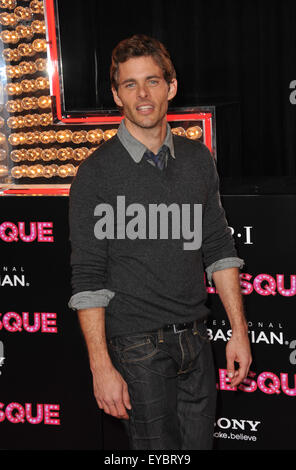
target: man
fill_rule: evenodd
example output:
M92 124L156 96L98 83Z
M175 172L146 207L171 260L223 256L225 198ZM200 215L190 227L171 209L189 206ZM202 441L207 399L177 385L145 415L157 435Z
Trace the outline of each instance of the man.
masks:
M70 202L70 227L73 294L68 305L77 310L88 350L96 400L100 409L113 416L122 419L126 425L132 449L210 449L212 445L216 392L214 366L205 320L207 315L204 267L210 280L214 280L230 321L233 333L226 350L228 372L232 386L238 385L247 375L251 360L250 348L241 297L238 268L244 263L238 258L219 197L217 173L212 155L202 143L172 135L166 119L168 103L177 93L177 82L174 68L165 47L156 40L143 35L136 35L118 44L112 54L111 81L114 100L124 115L116 136L105 143L82 164L71 187ZM235 371L235 361L240 367Z

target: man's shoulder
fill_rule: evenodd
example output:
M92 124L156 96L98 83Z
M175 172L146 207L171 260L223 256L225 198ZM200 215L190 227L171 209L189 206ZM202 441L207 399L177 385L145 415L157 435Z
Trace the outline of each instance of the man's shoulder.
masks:
M79 166L79 173L88 174L102 174L109 171L113 172L120 164L124 158L125 149L121 144L118 138L115 135L114 137L103 143L83 161L81 163Z
M124 159L122 154L124 150L120 143L119 139L114 136L114 137L105 142L85 159L80 164L71 185L71 194L77 189L79 191L83 188L90 191L98 187L102 188L109 181L111 177L119 172L121 175L124 171L120 162Z
M104 164L117 159L119 155L123 150L123 148L118 138L115 136L110 139L104 142L93 152L89 156L81 165L86 166L93 168L97 166L98 167Z
M202 142L198 140L189 139L189 138L183 136L173 135L174 144L176 148L177 151L181 152L185 152L201 154L209 154L209 151L206 145Z
M202 167L207 168L211 165L213 158L207 146L203 142L190 139L186 137L174 135L173 137L175 150L176 158L180 157L188 165L192 164L197 167L202 168Z

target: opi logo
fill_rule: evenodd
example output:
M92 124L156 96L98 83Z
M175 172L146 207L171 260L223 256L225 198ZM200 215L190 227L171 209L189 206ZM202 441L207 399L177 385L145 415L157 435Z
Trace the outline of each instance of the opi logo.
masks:
M173 203L168 206L164 203L158 204L148 204L148 212L145 206L139 203L135 203L131 204L126 207L125 200L125 196L117 196L116 215L112 206L107 203L98 204L95 208L94 215L100 217L94 228L94 234L97 239L122 239L129 238L130 240L141 239L148 239L152 240L157 239L183 239L187 241L183 243L183 250L197 250L201 247L202 239L202 204L181 204ZM193 230L191 226L191 220L193 220ZM127 222L126 217L130 218ZM115 220L116 222L116 231L115 228Z

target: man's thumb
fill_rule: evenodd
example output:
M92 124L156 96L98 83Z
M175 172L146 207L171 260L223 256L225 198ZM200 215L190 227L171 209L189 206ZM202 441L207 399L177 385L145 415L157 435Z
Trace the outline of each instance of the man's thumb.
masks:
M227 375L229 378L233 378L234 376L235 369L234 364L234 360L232 358L228 358L227 363Z
M124 404L127 409L131 409L132 408L131 406L130 399L127 387L124 387L123 392L123 400Z

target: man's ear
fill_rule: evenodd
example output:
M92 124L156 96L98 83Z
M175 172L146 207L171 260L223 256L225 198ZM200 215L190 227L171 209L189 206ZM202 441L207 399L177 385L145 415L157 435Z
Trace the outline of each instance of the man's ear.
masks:
M113 87L110 89L112 90L113 98L117 106L122 107L123 107L122 101L120 99L118 95L117 90Z
M177 92L177 81L175 78L169 83L168 100L172 100L175 96Z

